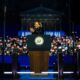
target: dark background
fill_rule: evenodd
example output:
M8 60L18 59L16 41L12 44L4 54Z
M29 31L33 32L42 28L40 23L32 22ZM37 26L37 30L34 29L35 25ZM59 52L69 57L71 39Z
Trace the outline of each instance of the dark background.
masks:
M4 31L4 27L3 29L4 23L4 5L8 6L7 7L6 18L5 17L6 25L6 30L5 28L6 35L16 36L18 31L21 29L21 25L20 16L19 16L22 11L28 10L41 6L39 5L43 5L45 7L53 9L57 11L62 12L65 14L66 19L70 19L70 21L75 25L73 26L78 27L75 29L79 31L80 22L79 17L80 19L79 8L80 6L78 5L80 5L78 1L79 0L6 0L6 3L5 0L0 0L0 35L2 36ZM66 26L65 27L66 29ZM67 29L66 30L67 32Z

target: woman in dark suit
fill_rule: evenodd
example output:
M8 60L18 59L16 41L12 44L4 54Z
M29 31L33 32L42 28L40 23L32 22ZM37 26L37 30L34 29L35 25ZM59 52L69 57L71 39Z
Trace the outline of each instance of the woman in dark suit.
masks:
M42 23L38 21L34 22L34 27L30 27L30 32L31 30L32 34L44 34L44 30L42 26Z

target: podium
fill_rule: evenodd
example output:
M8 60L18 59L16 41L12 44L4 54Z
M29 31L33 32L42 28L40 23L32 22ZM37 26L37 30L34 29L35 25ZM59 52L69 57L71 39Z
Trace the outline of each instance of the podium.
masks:
M51 45L51 41L50 36L44 35L31 35L26 37L28 38L27 45L29 50L30 58L30 69L33 73L34 71L36 75L40 75L42 71L43 72L49 71L48 70L48 66L49 56L49 52Z

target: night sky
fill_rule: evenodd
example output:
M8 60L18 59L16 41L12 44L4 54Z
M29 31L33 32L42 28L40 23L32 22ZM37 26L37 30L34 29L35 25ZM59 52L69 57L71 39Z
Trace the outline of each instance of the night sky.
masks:
M6 4L7 8L6 17L6 34L9 35L10 35L10 34L14 36L15 35L17 35L17 31L21 29L21 24L20 17L19 16L22 11L24 11L32 9L41 6L39 5L43 5L45 7L50 8L57 11L67 13L70 8L70 13L71 21L76 24L79 25L80 24L80 20L78 20L79 18L79 12L80 8L79 10L80 5L79 7L80 4L76 1L78 0L10 0L6 0L6 3L5 3L5 0L0 0L0 30L1 34L0 35L3 34L3 26L4 22L3 24L4 20L4 5ZM69 5L69 1L70 1L70 7Z

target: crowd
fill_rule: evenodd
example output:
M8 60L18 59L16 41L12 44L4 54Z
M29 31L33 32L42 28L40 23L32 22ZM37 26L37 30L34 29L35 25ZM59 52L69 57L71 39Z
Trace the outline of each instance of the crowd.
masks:
M7 38L6 37L4 41L1 37L0 40L0 54L1 56L4 52L4 55L12 55L13 54L22 55L26 54L24 55L28 55L29 51L28 47L27 46L27 37L20 37L22 38L16 37L14 38L8 37ZM65 36L67 37L56 37L52 38L51 46L50 51L50 55L55 55L59 52L61 52L65 55L69 54L72 55L73 54L73 50L74 52L78 49L76 48L80 48L80 39L78 38L75 39L75 42L72 37Z
M5 42L1 37L0 40L0 56L3 52L5 56L6 55L10 55L15 54L19 55L28 54L28 50L27 46L26 42L27 44L27 38L25 37L19 38L17 37L13 38L9 37L5 39Z
M71 37L65 36L67 37L56 37L52 40L50 52L50 55L55 55L60 52L64 54L62 55L73 55L74 52L75 54L80 47L80 38L76 37L75 38L75 39Z

